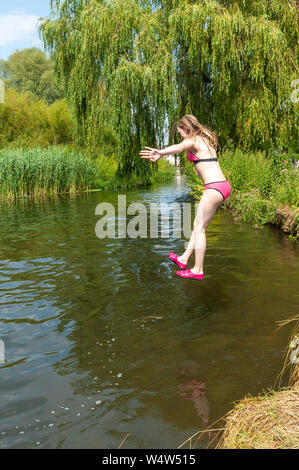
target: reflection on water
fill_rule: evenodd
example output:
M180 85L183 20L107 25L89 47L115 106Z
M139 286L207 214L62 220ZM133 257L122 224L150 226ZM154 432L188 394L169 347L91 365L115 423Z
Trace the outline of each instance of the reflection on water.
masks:
M96 205L104 201L117 205L117 191L102 191L71 198L47 199L42 201L20 200L15 205L1 205L0 308L0 337L5 343L6 362L0 365L2 398L0 406L1 420L0 424L1 448L117 448L125 436L130 433L123 448L176 448L187 438L221 416L231 408L232 402L249 393L256 394L272 386L283 365L282 357L292 326L277 331L276 321L288 318L298 311L298 268L297 247L291 244L285 235L270 226L259 231L234 222L229 211L219 210L208 227L205 266L206 278L202 281L181 279L175 275L176 267L168 258L168 252L182 253L185 240L172 237L171 229L169 238L99 239L94 232L99 217L95 213ZM127 192L127 204L140 201L148 206L153 202L189 202L185 180L176 176L173 183Z
M178 385L178 392L180 397L193 401L197 414L202 420L203 424L207 425L209 421L209 412L210 410L209 403L205 395L206 386L205 382L199 382L197 378L199 376L200 372L199 364L193 361L184 361L184 363L178 368L177 373L178 379L180 383Z

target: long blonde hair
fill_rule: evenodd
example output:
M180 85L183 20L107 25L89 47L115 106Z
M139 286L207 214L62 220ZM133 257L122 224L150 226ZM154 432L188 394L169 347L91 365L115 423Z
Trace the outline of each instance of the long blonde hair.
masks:
M189 134L191 138L198 135L207 139L210 146L217 151L218 145L218 138L216 132L212 131L207 127L199 123L196 117L192 115L185 115L177 122L177 126L181 128L186 128L189 130Z

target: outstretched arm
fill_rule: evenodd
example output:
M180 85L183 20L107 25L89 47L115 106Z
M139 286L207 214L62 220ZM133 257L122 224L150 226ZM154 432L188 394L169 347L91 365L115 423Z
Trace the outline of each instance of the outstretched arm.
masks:
M194 145L194 141L190 139L185 139L185 140L178 144L173 145L161 150L161 156L167 155L171 155L180 153L190 150Z
M155 162L165 155L171 155L181 153L192 148L194 144L193 140L189 139L186 139L179 144L173 145L160 150L151 148L149 147L145 147L146 150L143 150L140 152L141 158L149 158L150 160Z

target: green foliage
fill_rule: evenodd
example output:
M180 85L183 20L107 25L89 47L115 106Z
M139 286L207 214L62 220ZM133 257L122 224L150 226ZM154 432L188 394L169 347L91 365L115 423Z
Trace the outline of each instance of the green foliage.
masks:
M50 69L45 71L41 76L39 81L39 85L37 93L37 97L44 100L48 103L51 104L58 100L62 99L64 95L63 90L58 88L56 81L54 70L54 65Z
M283 204L287 204L296 209L299 205L299 180L298 173L291 171L289 171L284 174L284 178L278 185L274 194L275 199L278 203Z
M174 176L177 169L178 168L170 164L167 160L163 159L162 159L158 161L158 171L153 175L152 180L153 183L165 183L173 181Z
M96 186L101 189L114 189L118 188L125 189L133 188L137 186L143 186L143 185L135 174L134 178L127 181L117 175L117 162L115 154L110 154L109 157L101 155L94 160L97 168L98 176L96 182ZM165 160L160 160L158 163L158 170L153 175L148 184L157 184L169 182L173 180L176 167L173 166Z
M243 193L239 194L235 201L234 208L235 214L245 223L253 224L260 227L268 223L275 223L276 219L276 205L271 201L264 198L260 195L258 190L254 190L248 193Z
M9 77L8 64L6 60L0 59L0 78L5 79L7 80Z
M73 130L74 124L72 119L65 99L61 99L56 101L49 106L48 111L49 120L53 131L53 136L51 140L53 144L63 144L68 142L72 142L73 138Z
M235 190L246 191L257 188L262 196L267 196L274 190L281 177L279 171L279 167L275 166L272 159L269 156L267 159L265 152L245 153L239 149L233 152L224 152L221 156L221 165L225 171L229 172L231 182Z
M29 92L19 93L13 88L5 88L5 102L0 104L0 148L7 147L16 148L21 146L25 148L40 146L45 147L55 144L71 143L73 140L73 135L74 123L65 99L56 102L49 106L43 101L32 100L32 96Z
M283 203L295 206L299 206L299 174L292 165L289 155L266 153L265 152L245 153L239 149L232 152L228 151L222 153L219 160L222 168L233 189L234 193L238 191L244 193L257 190L260 197L267 198L273 200L276 204Z
M116 176L117 164L116 160L113 154L108 157L103 155L96 158L94 161L97 171L97 176L95 184L97 188L102 189L110 189L118 187Z
M37 195L43 193L56 193L63 192L73 189L80 190L96 187L97 171L95 165L82 155L73 153L58 147L53 147L49 149L38 148L25 150L20 148L14 150L2 149L0 152L0 193L1 197L13 197L25 195Z
M10 87L14 87L20 92L31 92L34 99L42 99L49 103L53 103L55 100L63 98L64 94L62 88L57 85L54 70L55 65L52 59L48 58L43 51L35 47L21 50L18 50L10 55L7 61L1 61L0 66L0 73L5 79L5 84Z
M208 124L218 132L221 146L228 140L247 150L296 147L296 111L299 107L290 99L292 91L291 82L297 78L298 56L298 13L295 1L284 0L238 1L204 0L198 3L191 0L142 0L66 0L62 2L51 0L52 12L49 18L44 18L39 27L46 49L54 54L58 81L65 88L67 98L76 119L76 129L81 143L93 145L94 135L108 124L114 126L117 145L118 176L130 178L135 174L138 180L148 184L155 169L139 158L139 149L145 145L154 147L163 145L166 131L185 113L192 113L204 124ZM266 195L271 189L270 181L262 180L263 191ZM243 185L240 177L236 184Z

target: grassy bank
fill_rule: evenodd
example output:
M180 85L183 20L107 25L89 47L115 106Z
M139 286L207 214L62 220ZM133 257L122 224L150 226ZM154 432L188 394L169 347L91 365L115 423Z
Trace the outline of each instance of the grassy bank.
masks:
M260 228L266 224L274 224L290 235L290 238L296 240L299 236L299 173L292 165L290 155L267 155L263 152L258 152L254 154L245 153L240 150L228 150L219 155L219 160L222 169L232 188L231 196L224 202L223 206L231 209L236 219ZM201 196L204 188L193 167L188 163L186 170L192 195L197 199ZM294 155L293 160L299 159L299 155Z
M113 155L93 157L86 155L84 151L72 146L52 146L54 147L25 149L21 148L0 150L0 199L4 201L13 199L17 197L42 195L81 191L111 189L125 189L129 186L138 186L138 181L132 181L128 182L120 180L116 175L117 163ZM173 177L175 169L165 161L159 163L159 168L152 178L151 183L169 182Z
M55 194L69 191L84 190L94 187L96 182L97 174L95 166L90 163L83 155L77 154L66 149L57 147L53 147L48 149L43 149L37 148L24 150L22 149L8 150L2 149L0 152L0 193L1 199L10 199L26 195Z
M197 448L198 443L203 436L208 437L207 447L219 449L299 449L299 422L298 418L299 412L299 314L294 317L281 323L281 327L293 321L295 325L286 351L284 365L282 370L278 377L278 390L271 389L262 393L257 397L247 396L235 404L232 410L205 429L194 434L178 447ZM288 387L280 387L281 380L287 374L288 378Z
M278 392L272 391L254 398L252 397L245 398L238 403L235 407L225 418L225 429L222 437L216 447L223 449L299 449L299 428L298 424L299 402L299 383L292 387L286 388Z
M0 104L0 147L5 168L0 173L5 175L4 180L0 178L0 197L9 199L27 194L44 194L71 191L80 191L84 188L93 189L125 189L143 187L144 175L134 175L126 180L121 180L116 176L117 162L114 153L117 143L117 136L111 123L105 124L86 139L78 139L75 120L65 99L59 100L50 105L29 92L20 92L9 86L5 88L5 102ZM148 179L148 184L167 182L173 178L174 168L165 161L158 161L158 171L153 173ZM43 175L39 175L39 167L43 167ZM79 168L81 164L84 168L82 174ZM144 168L147 164L153 165L149 162L144 162ZM70 153L73 157L65 156ZM16 156L16 162L12 163ZM32 181L29 180L32 175Z
M272 390L257 397L246 397L236 404L233 410L224 417L225 427L220 439L217 444L216 448L230 449L299 449L299 366L298 362L299 356L299 314L292 319L296 324L288 349L286 356L285 369L290 369L289 386L276 391ZM286 371L284 369L281 375Z

